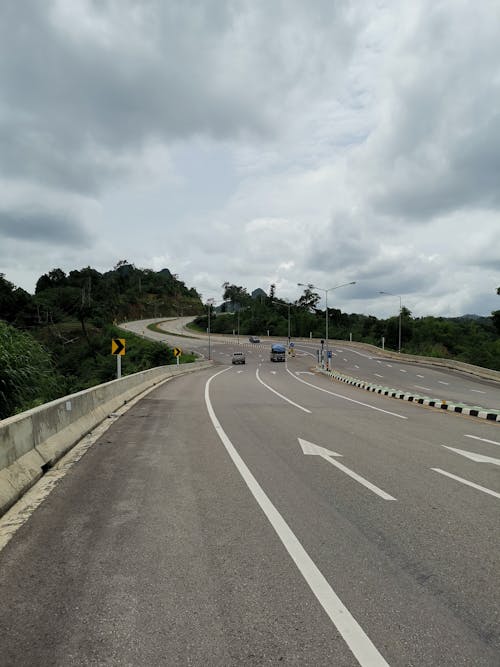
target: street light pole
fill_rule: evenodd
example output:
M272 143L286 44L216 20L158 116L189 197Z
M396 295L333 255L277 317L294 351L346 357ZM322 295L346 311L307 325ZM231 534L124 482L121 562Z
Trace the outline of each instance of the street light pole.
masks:
M307 287L310 289L316 289L325 292L325 366L328 370L328 292L335 290L342 287L356 284L356 281L350 281L352 282L345 283L335 286L331 288L323 288L316 286L312 284L307 284L299 283L296 285Z
M211 336L210 338L211 330L211 309L214 302L213 298L207 300L208 310L208 359L211 360Z
M402 333L402 297L399 295L397 295L383 291L380 291L379 294L394 296L397 296L399 299L399 315L398 338L398 353L401 353Z

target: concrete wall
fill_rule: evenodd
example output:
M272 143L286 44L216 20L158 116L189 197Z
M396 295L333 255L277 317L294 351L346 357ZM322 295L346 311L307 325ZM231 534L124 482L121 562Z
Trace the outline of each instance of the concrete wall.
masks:
M191 372L210 367L213 362L204 361L187 364L164 366L133 374L51 402L9 418L0 422L0 516L42 476L44 470L51 465L111 413L143 391L170 377Z

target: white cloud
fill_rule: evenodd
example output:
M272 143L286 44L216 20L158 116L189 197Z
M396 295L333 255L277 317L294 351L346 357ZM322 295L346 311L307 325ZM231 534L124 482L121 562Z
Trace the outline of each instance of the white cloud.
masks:
M132 2L114 0L101 4L88 1L37 3L5 3L0 10L0 262L9 279L31 290L40 274L56 266L68 270L89 264L104 272L124 257L141 267L167 268L208 297L217 296L225 279L252 289L276 283L279 297L297 298L297 281L329 286L355 280L358 285L335 292L335 301L343 310L384 315L394 312L394 303L379 290L400 295L415 314L457 315L475 310L483 315L500 306L495 291L500 282L499 223L500 193L500 60L497 35L500 7L494 0L472 5L465 0L370 3L243 0L236 2Z

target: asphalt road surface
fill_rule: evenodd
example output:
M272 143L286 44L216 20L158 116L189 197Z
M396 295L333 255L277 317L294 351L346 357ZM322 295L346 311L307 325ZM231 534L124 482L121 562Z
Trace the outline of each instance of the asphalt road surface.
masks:
M214 368L164 383L130 408L96 439L80 460L68 469L41 505L31 514L23 509L21 526L0 553L0 663L4 665L359 665L500 665L500 561L499 557L500 463L500 424L384 398L313 373L311 352L306 346L285 363L270 363L267 345L242 344L211 341ZM230 364L232 349L245 349L247 363L237 367ZM207 341L197 341L196 348L202 351ZM6 516L12 522L16 507Z

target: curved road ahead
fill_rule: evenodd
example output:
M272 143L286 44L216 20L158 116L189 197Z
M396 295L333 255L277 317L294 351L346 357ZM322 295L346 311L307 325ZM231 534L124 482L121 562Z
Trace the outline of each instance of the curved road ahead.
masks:
M313 373L309 346L298 345L298 356L276 364L269 362L267 346L242 342L248 358L245 366L230 365L233 344L211 340L215 367L169 381L134 404L98 436L83 457L71 467L29 519L27 509L16 516L22 525L1 552L0 647L3 665L334 665L497 666L500 652L499 595L500 425L366 393ZM201 352L206 341L188 341ZM16 507L6 517L14 522Z

